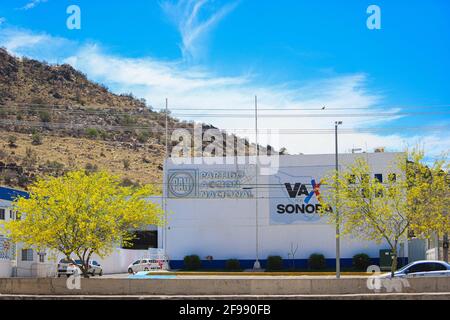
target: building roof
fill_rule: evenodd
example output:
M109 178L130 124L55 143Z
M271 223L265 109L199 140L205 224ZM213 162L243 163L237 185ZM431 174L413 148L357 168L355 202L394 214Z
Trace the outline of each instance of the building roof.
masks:
M29 193L24 191L13 189L12 188L0 187L0 200L13 201L18 197L30 198L29 197Z

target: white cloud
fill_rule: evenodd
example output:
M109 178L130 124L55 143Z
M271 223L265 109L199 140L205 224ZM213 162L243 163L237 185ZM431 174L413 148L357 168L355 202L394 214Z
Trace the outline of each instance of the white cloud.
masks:
M14 28L0 29L0 43L2 47L4 47L11 53L18 56L25 55L51 62L57 62L64 57L66 57L77 50L77 44L64 38L54 37L45 33L33 33L23 29Z
M162 2L161 7L166 14L177 27L182 39L181 48L183 56L186 60L196 59L201 55L204 48L203 42L213 27L237 6L237 1L215 8L212 0L179 0L177 1L166 1Z
M6 22L6 18L2 17L0 17L0 26L4 23Z
M22 7L19 9L24 10L29 10L34 8L40 4L43 3L47 2L49 0L32 0L27 3Z
M180 61L163 61L149 57L140 59L123 57L107 54L97 44L85 44L80 46L67 40L44 34L36 34L24 31L0 30L0 46L5 46L19 54L55 62L55 55L62 62L67 62L88 75L91 79L105 84L117 93L132 92L135 96L144 98L156 109L162 109L167 96L171 108L187 108L200 109L190 116L179 116L184 119L193 119L212 124L220 128L233 130L254 128L254 121L251 117L238 119L220 117L208 119L200 116L206 113L224 113L211 108L249 109L246 114L251 115L254 102L254 94L258 95L261 109L276 109L280 111L267 111L266 114L282 113L284 109L320 109L323 105L330 109L351 107L365 109L354 111L343 110L329 111L304 111L304 113L325 114L338 114L334 117L294 118L260 118L260 128L281 129L334 129L334 120L344 120L340 137L340 150L347 152L353 148L362 148L369 151L376 147L385 146L388 150L395 151L403 150L407 146L413 146L420 142L434 154L450 150L450 137L441 137L430 132L415 133L397 132L387 135L376 132L362 133L351 130L362 127L385 126L398 117L376 117L371 114L378 112L394 112L400 109L382 110L375 107L382 103L383 98L381 94L371 92L367 87L367 74L353 74L330 77L302 84L294 83L268 84L254 74L245 74L227 77L214 74L203 68L188 66ZM334 153L334 138L333 134L319 135L303 134L301 135L280 135L279 141L269 142L276 147L285 146L292 153ZM348 118L343 115L350 112L363 114L361 118ZM172 111L175 116L193 111ZM261 135L260 142L265 143L265 136ZM292 110L285 113L292 114Z

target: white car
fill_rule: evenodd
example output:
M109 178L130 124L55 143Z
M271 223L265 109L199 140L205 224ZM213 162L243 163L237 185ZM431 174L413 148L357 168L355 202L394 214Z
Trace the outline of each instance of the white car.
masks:
M79 260L75 260L75 265L73 262L66 259L61 259L59 263L58 264L58 278L62 275L66 275L68 277L71 275L77 274L81 275L82 274L80 266L81 266L82 262ZM101 265L96 261L92 261L89 264L90 268L89 266L88 274L89 274L93 276L97 275L101 276L103 275L103 271Z
M154 259L144 258L135 261L131 264L128 267L128 273L132 274L135 273L142 271L146 271L159 270L168 269L168 261L166 260Z
M405 278L411 278L434 277L450 277L450 264L446 262L442 261L430 260L424 260L422 261L418 261L411 263L400 269L394 273L394 277ZM385 276L391 276L390 275Z

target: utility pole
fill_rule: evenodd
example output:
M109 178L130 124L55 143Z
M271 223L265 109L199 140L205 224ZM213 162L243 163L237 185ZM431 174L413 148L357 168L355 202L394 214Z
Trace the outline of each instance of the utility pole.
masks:
M167 234L168 230L167 219L167 202L169 186L167 185L168 181L166 174L167 174L166 167L167 169L167 161L169 157L168 136L168 98L166 98L165 103L165 153L164 162L163 167L164 165L163 185L164 191L163 189L164 221L165 224L163 238L164 252L164 254L167 258Z
M342 121L336 121L335 124L335 159L336 181L336 214L335 212L336 218L336 278L339 279L341 274L340 269L340 227L339 204L339 192L338 188L339 170L339 161L338 138L338 125L342 125Z
M255 96L255 130L256 150L256 154L255 177L255 208L256 230L255 229L256 236L255 242L256 256L256 260L253 269L256 270L262 269L259 260L259 215L258 200L259 194L258 190L259 160L259 155L258 132L258 103L257 96Z

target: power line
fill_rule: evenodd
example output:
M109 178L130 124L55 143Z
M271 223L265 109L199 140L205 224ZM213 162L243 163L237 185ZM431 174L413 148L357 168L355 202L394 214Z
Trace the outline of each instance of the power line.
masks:
M446 115L450 115L450 111L434 112L428 112L424 111L422 112L396 112L364 113L347 113L325 114L300 114L296 113L284 114L262 114L258 116L261 118L340 118L354 118L377 117L420 116L429 116ZM254 115L250 114L224 114L226 113L218 114L205 113L197 114L189 114L173 113L172 116L185 117L217 118L254 118Z
M153 126L127 125L88 124L64 122L48 122L34 121L12 120L0 119L0 124L15 126L44 127L64 129L104 129L116 131L123 130L148 130L153 133L164 133L166 129ZM341 129L340 133L347 134L398 131L443 131L450 130L450 125L445 125L443 126L405 126L389 127L355 128ZM311 129L289 129L265 128L263 129L259 129L259 132L271 134L286 134L290 135L301 134L329 134L334 133L334 129L309 128ZM227 128L225 129L217 129L225 134L246 133L252 133L256 130L252 128ZM184 127L170 127L169 130L183 130L192 131L196 128Z
M435 109L450 108L450 104L442 104L438 105L403 105L363 107L329 107L319 106L315 108L284 108L286 107L259 108L258 111L319 111L352 110L390 109ZM246 108L222 107L203 106L201 107L178 107L169 108L172 112L173 110L192 111L203 111L207 110L224 111L253 111L252 107ZM16 103L0 104L0 106L19 106L26 107L32 106L37 107L41 106L52 107L64 107L89 108L89 106L85 106L65 104L32 103ZM98 106L92 105L91 108L95 108L108 109L106 108L114 109L121 108L121 106ZM150 111L157 113L157 111L154 111L153 106L146 108ZM136 110L136 107L124 107L124 109ZM160 112L164 112L164 108L160 108ZM98 110L98 112L103 112L102 110Z

